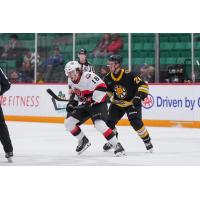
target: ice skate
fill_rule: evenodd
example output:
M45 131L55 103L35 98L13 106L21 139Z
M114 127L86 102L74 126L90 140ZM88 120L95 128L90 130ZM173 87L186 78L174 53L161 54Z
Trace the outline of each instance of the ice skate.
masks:
M114 154L118 157L125 155L126 155L125 152L125 151L121 144L120 143L116 143L118 144L115 146L115 149Z
M105 152L110 150L114 148L114 146L108 142L109 143L105 143L103 147L103 149Z
M145 146L148 152L153 153L153 146L151 142L147 142L149 143L145 143Z
M5 154L5 158L7 158L8 162L11 163L13 162L12 158L13 156L13 152L9 152Z
M84 136L79 142L78 146L77 146L76 150L78 154L79 155L87 149L91 144L86 136Z

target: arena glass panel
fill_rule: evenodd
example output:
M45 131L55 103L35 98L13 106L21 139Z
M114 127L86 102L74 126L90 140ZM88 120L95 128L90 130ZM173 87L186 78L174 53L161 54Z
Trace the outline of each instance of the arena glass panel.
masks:
M67 81L64 72L64 67L67 62L73 59L73 34L71 33L38 33L37 50L40 57L40 61L37 66L37 83L58 83L65 82Z
M194 74L195 82L200 82L200 33L195 33L194 36Z
M33 33L1 33L0 36L0 66L4 72L5 72L11 83L30 83L34 82L34 74L35 56L34 51L35 53L35 34Z
M76 59L78 59L78 54L79 50L84 48L87 52L87 59L89 63L93 66L96 73L102 78L106 75L108 71L107 64L108 59L110 55L115 54L119 54L123 57L123 61L122 65L128 68L128 34L126 33L77 33L76 36L76 40L75 49ZM116 42L118 44L115 46Z
M146 82L153 83L155 82L155 34L153 33L132 33L131 36L131 64L132 70L141 75L141 76Z
M191 69L192 69L191 56L191 34L189 33L159 33L160 49L160 82L169 83L191 82L192 78Z

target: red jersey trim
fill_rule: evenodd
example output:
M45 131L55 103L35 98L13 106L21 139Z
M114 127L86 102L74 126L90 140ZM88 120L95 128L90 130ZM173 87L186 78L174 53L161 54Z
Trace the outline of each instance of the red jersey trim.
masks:
M100 87L108 88L107 87L105 83L100 83L102 84L97 85L95 89L95 90L99 88Z
M113 131L111 131L113 130L109 128L106 132L103 133L104 137L106 138L111 134L112 134Z

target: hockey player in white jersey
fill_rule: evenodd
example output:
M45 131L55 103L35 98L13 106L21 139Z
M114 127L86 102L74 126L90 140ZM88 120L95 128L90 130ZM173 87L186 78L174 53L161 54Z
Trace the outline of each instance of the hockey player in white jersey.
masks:
M81 48L78 52L78 63L80 64L80 68L82 72L91 72L95 73L94 67L88 62L87 57L87 50L83 48ZM74 100L75 95L76 94L71 94L70 98L72 102L73 98ZM69 112L67 116L68 118L69 116Z
M74 93L78 99L74 99L68 103L67 108L70 112L70 116L65 120L65 124L66 130L70 132L72 135L78 139L78 145L76 151L80 154L90 146L91 144L88 139L84 134L79 126L79 125L88 119L91 118L93 122L96 129L103 134L103 136L115 147L114 153L117 157L125 154L124 148L122 146L118 141L118 140L113 132L113 130L108 127L105 122L107 117L108 107L107 109L106 96L107 98L106 90L107 88L104 82L95 74L91 72L82 72L80 64L76 61L71 61L66 64L65 68L65 72L69 79L68 84L70 88L69 92L70 94ZM78 106L78 101L82 103Z

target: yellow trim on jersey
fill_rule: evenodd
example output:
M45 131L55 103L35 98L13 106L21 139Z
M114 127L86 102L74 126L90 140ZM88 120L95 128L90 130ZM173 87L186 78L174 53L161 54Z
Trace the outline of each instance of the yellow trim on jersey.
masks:
M149 89L148 85L141 85L138 89L138 91L143 92L147 94L149 94Z
M120 74L116 79L113 73L111 73L111 77L114 81L118 81L121 80L122 77L124 73L124 69L121 69L121 73Z
M140 87L141 87L149 89L149 86L147 85L140 85Z
M127 107L133 105L132 99L131 101L119 100L112 99L111 102L112 103L120 107Z
M138 89L139 92L143 92L144 93L149 94L149 91L147 90L142 89Z

